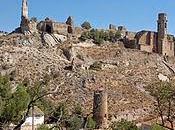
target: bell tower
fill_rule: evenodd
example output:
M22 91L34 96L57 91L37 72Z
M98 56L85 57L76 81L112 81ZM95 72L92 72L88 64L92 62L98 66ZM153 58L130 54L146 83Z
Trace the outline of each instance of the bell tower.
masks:
M22 0L22 9L21 16L22 20L23 18L28 19L28 5L27 0Z
M165 13L159 13L158 15L158 19L157 23L159 24L157 24L158 28L157 26L158 38L158 44L157 42L158 46L158 53L161 54L166 55L167 53L166 54L166 49L168 45L167 44L167 25L168 21L167 18L167 14Z
M22 0L21 16L21 23L20 24L21 32L25 34L27 31L28 33L29 27L29 23L28 10L28 5L27 0Z

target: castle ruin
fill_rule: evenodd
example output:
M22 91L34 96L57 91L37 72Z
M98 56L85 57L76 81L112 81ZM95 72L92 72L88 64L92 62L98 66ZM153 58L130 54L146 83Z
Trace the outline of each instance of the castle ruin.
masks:
M118 28L114 25L110 24L109 29L109 30L113 31L114 30L118 31L121 33L123 42L124 42L125 47L133 49L139 49L139 50L148 52L153 53L151 52L157 53L161 55L173 57L171 56L175 56L175 38L173 35L169 34L168 33L168 21L167 14L165 13L160 13L158 14L157 27L157 32L152 31L142 30L138 32L133 32L129 31L123 26L118 26Z
M64 35L73 34L74 30L73 19L72 17L68 17L67 21L64 23L57 22L52 20L48 18L47 18L43 21L38 22L33 20L30 20L28 14L28 5L27 0L22 0L22 8L21 17L20 32L26 34L28 34L38 32L43 32L51 34L55 33L58 34Z
M172 35L167 34L167 22L168 24L167 18L167 14L163 13L159 13L161 14L158 14L157 28L157 32L149 31L144 31L144 30L137 33L135 37L136 41L139 46L139 49L143 51L152 52L154 52L163 55L169 56L173 56L175 55L174 48L174 36Z
M175 39L173 35L168 34L168 21L167 14L165 13L160 13L158 14L157 27L157 32L153 31L142 30L138 32L134 32L128 31L127 30L124 26L120 26L116 27L115 25L110 24L109 26L109 30L116 31L120 31L121 33L122 39L124 43L125 47L129 48L138 49L142 51L150 52L154 52L165 56L171 56L169 57L175 56ZM67 21L62 23L61 22L57 22L48 18L42 21L36 21L32 19L30 21L28 14L28 5L27 0L22 0L22 6L21 19L20 28L18 28L18 32L25 34L41 33L52 34L64 35L66 37L70 35L76 34L77 37L80 36L83 31L83 30L77 27L74 27L74 22L72 17L68 17ZM58 41L60 40L55 40Z

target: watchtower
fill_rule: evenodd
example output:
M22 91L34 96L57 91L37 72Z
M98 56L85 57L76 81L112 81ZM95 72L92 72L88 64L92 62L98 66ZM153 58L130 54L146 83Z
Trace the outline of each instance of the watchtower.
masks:
M23 18L28 19L28 4L27 0L22 0L22 9L21 16L22 20Z
M98 90L94 92L94 97L93 112L93 117L96 122L96 128L99 129L107 128L108 126L107 122L108 120L108 113L107 98L107 94L106 90Z
M23 33L25 33L29 31L29 23L28 10L28 5L27 0L22 0L22 4L21 17L21 21L20 26L22 34Z
M166 49L168 45L167 44L167 25L168 21L167 18L167 14L165 13L159 13L158 15L158 19L157 23L159 24L157 24L158 28L157 26L158 38L158 44L157 42L158 53L161 54L166 55L168 50Z

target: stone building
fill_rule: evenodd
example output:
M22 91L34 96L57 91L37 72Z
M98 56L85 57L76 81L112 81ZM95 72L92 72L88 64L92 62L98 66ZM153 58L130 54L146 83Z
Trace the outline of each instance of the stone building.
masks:
M107 98L107 92L104 90L98 90L94 92L94 97L93 112L93 117L96 122L96 128L99 129L107 128L108 126L108 113Z
M43 32L51 34L54 33L64 35L73 34L74 30L73 18L72 17L68 17L68 18L65 23L62 23L54 21L48 18L47 18L43 21L38 22L33 20L30 20L28 14L28 5L27 0L22 0L22 7L21 20L20 29L17 29L21 32L25 34L28 34L36 32Z
M141 30L143 31L137 32L136 36L135 34L136 44L138 44L138 49L143 50L141 51L151 52L160 53L158 54L169 56L175 56L174 43L174 36L172 35L167 34L167 25L168 21L167 18L167 14L163 13L159 13L161 14L158 14L157 28L157 32L149 31Z

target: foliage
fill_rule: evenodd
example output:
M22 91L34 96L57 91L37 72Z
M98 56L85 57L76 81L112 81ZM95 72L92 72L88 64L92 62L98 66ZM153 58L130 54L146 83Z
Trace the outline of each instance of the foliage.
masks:
M82 33L81 37L79 38L81 41L85 41L89 39L93 39L93 42L98 45L100 45L104 43L104 41L106 41L113 42L113 43L117 41L121 38L121 33L118 31L107 31L94 29L90 29L92 30Z
M113 122L111 126L112 130L138 130L137 126L132 122L131 121L127 121L123 119L121 121L117 122Z
M83 111L83 110L80 104L77 104L74 109L74 113L78 115L82 115Z
M163 127L156 124L154 124L151 128L151 130L165 130Z
M28 84L28 82L24 83L26 85L20 84L16 86L18 87L14 88L11 86L9 77L5 76L0 76L0 129L4 129L10 124L16 124L15 128L13 129L15 130L19 129L29 115L29 111L32 107L33 106L41 106L41 104L46 104L44 97L52 93L54 92L49 92L49 91L43 82L36 83L33 87L31 86L27 86Z
M93 119L92 117L89 117L87 121L87 128L94 129L95 129L96 123Z
M40 125L38 129L37 127L37 130L50 130L50 128L46 125L42 124L44 125Z
M22 115L23 115L25 110L26 110L28 103L30 99L29 94L27 92L26 88L22 85L18 85L14 91L13 93L11 86L10 85L9 79L8 77L4 77L0 76L0 107L1 105L0 112L0 127L3 128L10 124L10 123L14 123L14 124L18 123L21 119Z
M68 129L71 130L79 130L80 129L82 124L82 120L81 117L80 117L76 115L72 117L71 118L68 122L69 126L68 124Z
M48 116L47 123L53 123L57 124L58 123L63 126L64 126L65 122L69 119L68 111L67 108L66 103L62 103L57 106L53 105L49 108L51 109L47 109L47 112L44 112L48 114L44 117ZM57 127L56 125L55 127Z
M88 30L91 29L91 24L87 21L86 21L80 26L83 28Z
M175 115L175 107L174 109L175 104L175 100L174 96L175 96L174 88L175 88L173 84L168 82L157 82L155 83L154 83L148 86L147 88L150 92L150 94L154 97L156 101L154 107L155 105L155 111L161 119L161 125L165 127L168 127L170 130L171 129L174 127ZM170 126L166 126L166 122L169 122L171 124L170 128L169 127Z

